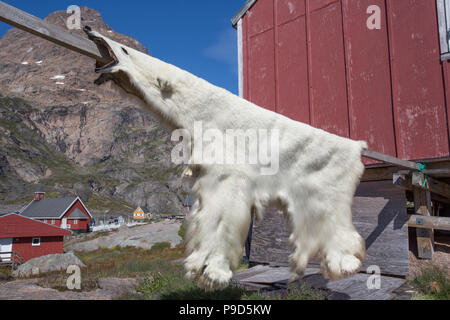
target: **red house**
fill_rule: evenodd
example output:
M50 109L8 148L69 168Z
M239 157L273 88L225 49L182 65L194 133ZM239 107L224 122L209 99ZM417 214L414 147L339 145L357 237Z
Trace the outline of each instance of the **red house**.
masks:
M371 150L409 160L419 160L428 163L438 160L446 161L450 159L449 135L450 125L450 46L448 37L450 9L445 0L248 0L232 21L238 32L240 59L240 94L247 100L296 120L344 137L367 141Z
M72 197L48 199L45 198L45 193L40 189L35 194L35 199L21 211L20 215L48 224L65 229L69 230L75 233L85 233L90 231L90 228L92 216L87 208L79 197Z
M51 254L64 254L63 245L64 236L71 236L71 232L58 227L49 225L32 219L15 214L8 214L0 217L0 262L9 262L13 257L13 253L18 254L23 260L23 262L39 257Z

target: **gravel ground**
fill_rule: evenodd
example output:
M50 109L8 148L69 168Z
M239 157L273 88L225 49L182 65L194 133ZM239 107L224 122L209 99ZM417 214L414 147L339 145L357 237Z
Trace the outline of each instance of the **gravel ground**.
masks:
M120 228L117 232L113 232L108 235L100 237L95 239L77 243L69 244L65 247L66 251L95 251L102 247L110 248L117 247L136 247L146 249L150 249L154 244L162 242L169 242L172 248L176 247L182 240L178 233L182 222L165 220L161 222L130 228L126 227Z
M111 300L119 298L129 293L134 293L138 283L136 279L101 278L99 281L99 286L100 288L90 292L80 292L64 291L64 292L53 289L41 287L38 284L42 279L31 279L8 282L0 285L0 300Z
M419 259L410 251L410 275L413 276L419 272L423 268L434 266L442 269L447 271L448 276L450 277L450 236L441 236L435 238L435 253L432 260L425 260Z

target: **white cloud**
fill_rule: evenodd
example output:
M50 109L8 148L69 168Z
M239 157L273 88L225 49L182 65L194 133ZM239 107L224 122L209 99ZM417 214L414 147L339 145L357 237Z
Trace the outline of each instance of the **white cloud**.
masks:
M227 28L218 34L215 42L205 49L203 53L207 57L221 62L227 64L232 68L233 72L237 73L238 64L238 60L237 55L238 55L237 48L237 31L231 28Z

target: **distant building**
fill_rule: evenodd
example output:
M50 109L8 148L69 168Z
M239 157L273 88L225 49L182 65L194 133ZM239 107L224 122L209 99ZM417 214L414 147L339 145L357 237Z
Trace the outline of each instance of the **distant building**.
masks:
M145 210L147 208L143 207L139 207L134 211L133 215L133 219L138 221L142 221L148 219L148 218L147 214Z
M186 196L183 206L184 206L186 215L189 215L191 211L195 201L193 195L190 195L190 194Z
M20 215L54 226L69 230L75 233L85 233L90 231L92 215L79 197L72 197L48 199L45 198L45 192L43 192L41 186L35 193L35 199L20 212Z
M0 262L7 263L14 259L14 253L19 255L23 260L23 262L39 257L51 254L60 254L64 253L63 246L64 236L69 236L72 234L70 231L22 216L12 213L0 217Z

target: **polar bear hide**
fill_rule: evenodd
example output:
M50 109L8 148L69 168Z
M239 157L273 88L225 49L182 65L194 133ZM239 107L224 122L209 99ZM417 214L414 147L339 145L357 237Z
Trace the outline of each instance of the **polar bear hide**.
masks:
M103 64L97 63L96 71L101 74L97 84L111 80L127 93L138 98L144 108L152 112L171 129L183 129L193 133L195 122L201 122L205 128L218 130L223 132L228 129L255 129L276 130L279 134L279 166L275 174L262 175L260 165L250 164L221 165L215 164L190 164L188 172L196 179L192 189L196 199L192 213L188 218L185 267L189 278L197 280L200 286L208 290L214 290L226 287L242 258L244 245L252 218L261 219L266 206L277 205L287 217L291 230L290 241L294 250L290 258L290 269L294 275L292 280L302 277L309 261L314 258L320 259L323 275L333 280L348 276L358 272L365 257L365 242L353 226L351 207L354 195L364 170L361 155L367 144L361 141L355 141L334 135L288 118L260 107L208 82L174 66L116 42L86 27L86 31L91 39L100 47L111 63Z

